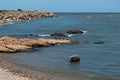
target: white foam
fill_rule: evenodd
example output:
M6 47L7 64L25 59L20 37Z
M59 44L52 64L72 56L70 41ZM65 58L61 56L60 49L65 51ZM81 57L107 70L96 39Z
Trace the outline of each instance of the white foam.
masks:
M49 34L39 34L38 36L44 37L51 36Z
M86 18L91 18L91 16L86 16Z
M85 34L88 32L83 30L82 29L84 35Z
M70 34L69 36L68 34L68 37L72 37L73 35L74 34Z

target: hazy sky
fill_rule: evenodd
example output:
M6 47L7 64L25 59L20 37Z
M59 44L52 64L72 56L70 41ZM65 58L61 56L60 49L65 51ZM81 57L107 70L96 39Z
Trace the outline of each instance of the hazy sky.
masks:
M1 0L0 3L0 9L17 9L19 8L25 10L36 10L45 11L60 12L120 12L120 0Z

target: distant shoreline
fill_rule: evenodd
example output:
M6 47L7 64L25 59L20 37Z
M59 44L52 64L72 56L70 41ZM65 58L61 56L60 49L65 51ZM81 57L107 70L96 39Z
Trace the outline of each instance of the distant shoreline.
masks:
M41 18L55 17L57 15L55 13L51 12L45 12L31 11L24 11L20 9L16 10L0 10L0 25L7 24L11 24L12 23L25 21L34 19Z

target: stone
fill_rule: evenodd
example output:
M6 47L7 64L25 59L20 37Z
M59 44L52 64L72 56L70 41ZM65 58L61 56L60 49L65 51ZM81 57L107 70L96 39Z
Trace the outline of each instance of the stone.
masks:
M104 44L106 42L100 41L98 42L94 42L94 44Z
M12 50L8 48L7 48L4 46L0 46L0 53L12 53L16 52L16 50Z
M70 55L70 62L79 62L80 60L80 56L76 55L72 55L71 57Z
M0 21L1 19L0 24L5 24L13 22L17 22L29 20L39 18L53 17L57 17L55 16L57 15L51 12L40 12L36 11L38 12L34 11L24 11L21 9L17 9L19 10L0 10Z
M25 51L32 49L32 47L23 45L6 45L6 48L13 50L16 52L20 52Z
M61 36L65 37L65 35L63 33L53 32L49 34L52 36Z
M47 47L58 44L73 44L78 43L76 41L68 40L60 40L56 39L58 40L54 39L43 39L45 38L37 39L28 39L26 38L18 39L7 36L3 36L5 37L1 37L0 40L0 54L1 52L4 53L11 53L25 51L29 51L27 50L32 49L36 47Z
M83 34L85 32L81 30L70 30L68 31L67 32L67 33L72 34Z

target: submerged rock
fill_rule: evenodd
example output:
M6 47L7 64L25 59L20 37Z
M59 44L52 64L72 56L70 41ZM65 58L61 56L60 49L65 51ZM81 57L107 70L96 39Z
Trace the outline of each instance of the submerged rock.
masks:
M5 53L11 53L15 52L28 51L28 50L33 48L36 47L46 47L58 44L71 44L78 43L78 42L70 40L61 40L57 39L59 40L53 39L43 39L45 38L37 39L28 39L26 38L18 39L7 36L3 37L1 37L0 40L0 52Z
M100 41L98 42L94 42L94 44L104 44L106 42Z

